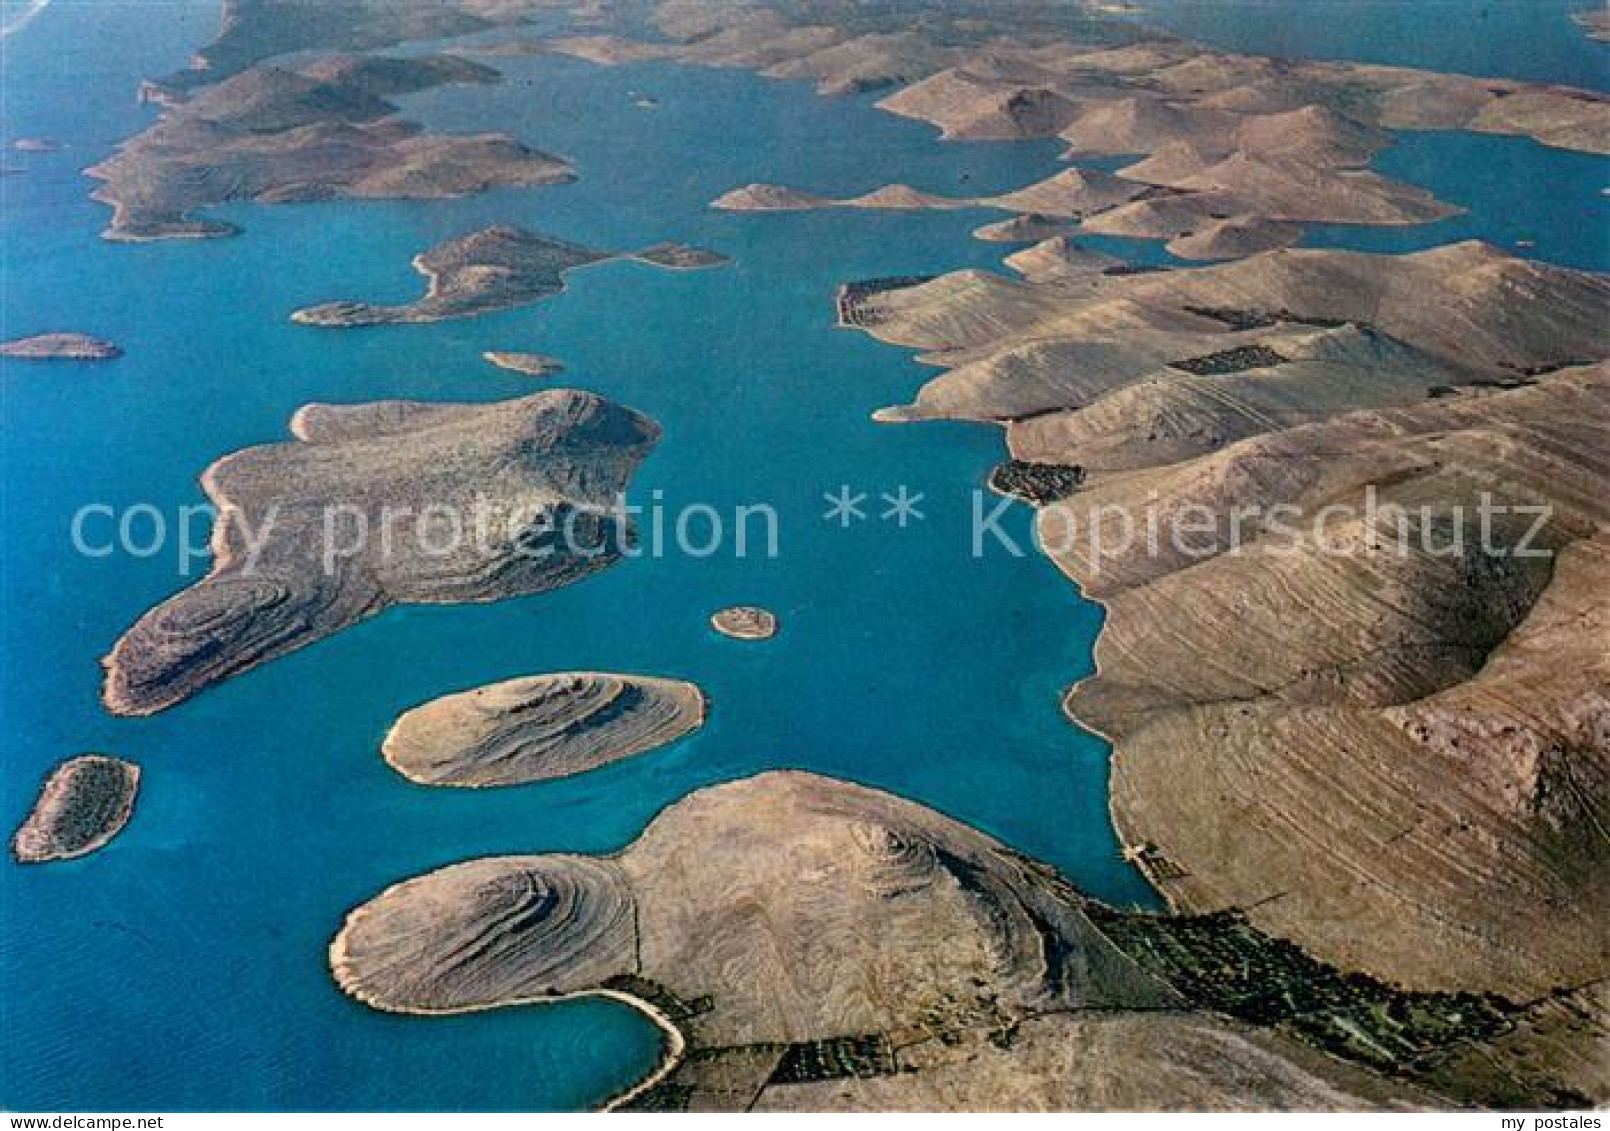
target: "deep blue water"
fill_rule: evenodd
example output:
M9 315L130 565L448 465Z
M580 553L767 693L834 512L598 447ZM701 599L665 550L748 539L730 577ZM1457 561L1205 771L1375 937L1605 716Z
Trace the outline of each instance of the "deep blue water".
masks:
M1547 147L1528 139L1447 131L1399 132L1395 145L1378 154L1373 166L1389 176L1433 190L1441 199L1466 209L1466 213L1432 224L1395 227L1317 226L1305 233L1304 245L1350 247L1371 252L1402 253L1472 238L1484 239L1513 254L1596 271L1610 266L1610 158Z
M1226 49L1302 58L1351 60L1464 74L1566 84L1602 91L1610 86L1610 45L1589 39L1570 16L1593 8L1603 0L1133 0L1141 22Z
M700 786L786 765L879 785L944 810L1058 866L1085 889L1119 903L1151 903L1151 893L1119 859L1106 812L1106 747L1060 717L1058 691L1086 672L1100 616L1039 556L970 557L969 494L1002 450L994 430L964 425L876 426L867 417L932 375L902 352L832 326L832 291L842 279L995 266L1003 249L966 238L984 214L723 214L704 207L718 193L755 179L844 193L899 179L933 190L988 192L1055 172L1054 144L944 145L923 125L742 73L657 66L605 69L560 59L497 60L508 82L416 97L409 111L440 127L499 125L575 162L578 184L451 201L229 208L239 239L116 246L96 238L106 216L77 172L148 119L130 97L137 78L179 66L217 18L210 6L59 3L6 42L6 135L55 137L63 151L0 157L23 174L0 178L0 309L5 337L60 327L106 335L126 347L124 359L94 367L2 363L0 623L0 825L20 821L48 767L82 749L112 750L147 768L135 819L109 849L81 861L30 870L1 863L0 1106L28 1108L571 1108L596 1102L651 1063L658 1035L627 1009L598 1001L453 1018L393 1018L349 1003L329 982L323 951L346 910L398 878L477 854L552 850L609 851L628 843L656 811ZM201 499L195 475L223 452L284 437L287 417L307 400L502 399L535 387L478 359L485 348L558 353L573 383L646 411L666 433L632 489L637 502L775 505L781 516L779 557L639 558L566 590L488 606L398 609L146 720L116 720L99 709L97 659L139 613L183 584L172 555L88 559L71 551L68 522L84 502L155 503L168 517ZM516 674L595 667L693 678L714 701L708 727L680 744L565 782L473 793L415 788L383 766L375 747L398 711L441 693ZM440 325L324 332L287 321L293 308L329 298L404 299L419 289L407 260L422 247L496 220L616 250L674 238L723 251L732 265L684 275L619 261L576 273L566 294L531 309ZM1542 254L1603 265L1604 247L1585 237L1578 194L1534 191L1556 158L1532 144L1485 138L1505 177L1424 155L1438 191L1476 210L1461 231L1506 238L1522 222ZM843 484L876 497L903 484L924 494L925 520L902 531L875 518L846 531L822 521L822 494ZM739 646L708 631L708 611L740 600L776 608L785 629L767 645Z

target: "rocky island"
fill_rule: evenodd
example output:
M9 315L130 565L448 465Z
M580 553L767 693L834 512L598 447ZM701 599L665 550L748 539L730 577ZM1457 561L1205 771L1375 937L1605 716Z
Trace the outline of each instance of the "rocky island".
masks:
M727 257L715 252L672 241L659 243L632 254L628 257L655 266L675 270L692 270L723 265L729 261Z
M1321 107L1311 106L1296 111L1245 116L1217 150L1182 142L1173 143L1114 174L1077 167L1011 192L983 197L945 197L895 185L850 198L827 198L783 187L753 184L718 197L711 206L728 211L789 211L836 207L891 210L989 208L1018 213L1017 219L979 229L980 239L1018 239L1020 233L1057 232L1056 224L1073 225L1095 234L1169 238L1168 250L1185 259L1235 258L1296 243L1303 222L1397 225L1421 224L1450 217L1459 211L1415 187L1394 182L1361 168L1386 140Z
M103 847L119 833L131 816L140 778L140 769L136 764L105 755L88 754L72 758L56 767L44 784L32 811L12 839L12 853L19 863L41 863L84 856Z
M710 618L710 625L720 634L742 640L766 640L774 636L778 629L778 618L769 610L756 606L733 606L716 611Z
M121 356L123 351L114 343L85 334L74 332L51 332L0 342L0 357L34 360L51 360L98 361L114 359Z
M1056 9L1060 23L1045 26L1019 5L1005 11L965 7L925 16L827 23L807 6L780 2L741 4L716 25L686 5L664 4L653 17L659 41L613 35L559 36L539 46L606 65L662 58L706 66L750 68L777 77L816 79L824 94L894 87L877 105L887 111L933 123L953 141L1058 138L1073 158L1141 155L1116 174L1074 168L1042 185L992 197L955 198L895 184L853 197L831 198L782 186L753 184L720 196L715 207L733 210L787 210L832 207L912 209L975 206L1017 211L1020 219L981 228L981 239L1009 238L1017 224L1036 238L1065 233L1042 226L1040 215L1078 221L1092 233L1169 239L1180 257L1221 260L1292 244L1295 223L1421 224L1452 216L1458 209L1367 168L1374 153L1391 142L1390 130L1450 129L1530 137L1546 145L1597 153L1610 152L1610 98L1590 90L1343 61L1307 61L1207 50L1202 45ZM1063 179L1085 186L1070 197Z
M478 787L520 784L569 776L640 754L679 739L702 725L707 705L698 687L684 681L594 672L578 672L525 677L446 696L402 714L390 731L381 750L387 762L409 779L421 784Z
M172 705L219 681L329 635L395 604L487 601L534 593L571 583L616 562L633 531L613 507L631 474L659 436L657 426L644 416L582 391L553 390L514 400L477 405L387 401L363 405L306 405L292 420L293 441L249 448L208 467L201 484L218 510L212 571L201 581L149 611L119 640L106 659L105 703L116 714L144 715Z
M1288 249L1307 222L1422 224L1450 213L1421 189L1386 181L1366 167L1395 129L1452 129L1525 135L1547 145L1602 154L1610 145L1610 99L1591 91L1361 64L1270 59L1161 39L1114 46L1068 41L956 50L946 67L885 97L883 108L934 123L955 140L1058 136L1073 156L1137 156L1115 172L1144 192L1083 211L1022 197L1015 218L980 228L979 238L1022 243L1085 233L1163 239L1180 258L1240 260L1220 267L1141 273L1105 270L1060 242L1008 262L1021 280L981 271L844 285L838 321L910 349L945 372L880 420L966 419L1001 425L1011 453L991 482L1038 505L1042 546L1108 615L1096 649L1097 674L1067 695L1068 714L1114 742L1113 815L1128 854L1188 921L1231 913L1340 970L1424 992L1506 995L1525 1015L1493 1030L1483 1052L1424 1083L1463 1102L1521 1102L1529 1069L1503 1084L1515 1056L1548 1066L1547 1104L1605 1103L1610 1085L1591 1057L1604 1046L1610 749L1604 738L1605 629L1604 462L1610 281L1465 243L1399 257ZM1114 517L1205 513L1220 521L1199 553L1122 543ZM868 196L829 199L775 186L749 186L718 203L748 210L869 205ZM1297 538L1258 519L1230 553L1224 516L1286 506L1315 525ZM721 42L743 66L738 29L669 50L709 62ZM871 195L872 201L941 208L955 202ZM938 1106L997 1106L957 1091ZM832 1101L852 1107L861 1084L844 1084ZM1460 1091L1481 1075L1488 1100Z
M1591 999L1524 1007L1477 995L1411 993L1372 979L1347 976L1231 916L1180 918L1118 912L1082 895L1050 871L949 818L884 793L802 773L776 772L699 791L660 814L631 846L612 858L566 855L485 858L398 883L351 913L330 947L331 968L342 989L377 1009L447 1014L603 992L629 1000L675 1030L661 1067L615 1106L685 1110L1037 1110L1189 1108L1420 1108L1532 1098L1537 1102L1586 1102L1602 1027L1574 1030L1562 1018Z
M145 96L165 107L161 119L86 172L102 183L93 195L115 210L105 238L124 241L231 235L234 225L199 215L206 207L243 200L267 203L345 198L429 199L463 195L501 186L553 184L573 179L567 164L502 134L435 135L401 118L390 98L450 83L497 82L497 72L450 54L397 58L328 54L300 63L267 62L243 67L210 84L174 89L150 87Z
M1585 32L1590 38L1605 42L1610 42L1610 10L1598 8L1572 14L1572 18Z
M973 231L973 237L987 242L1008 243L1036 243L1055 237L1068 235L1078 226L1071 221L1032 214L1023 214L1004 220L994 221L981 226Z
M421 40L434 40L486 31L496 25L491 13L494 6L478 0L427 5L401 5L389 0L223 0L219 31L213 40L195 52L189 67L150 84L146 97L170 97L228 78L273 57L313 51L366 51Z
M533 304L564 290L564 274L581 267L616 258L630 258L675 269L704 267L726 262L720 255L676 244L661 244L631 255L595 250L506 225L489 227L443 243L416 257L413 266L428 281L425 297L400 306L381 306L355 301L332 302L295 311L291 318L299 323L331 328L429 322L466 317Z
M1069 169L1045 180L1005 194L977 197L953 197L920 191L906 185L888 185L858 196L843 198L824 197L781 186L753 184L728 192L711 203L713 208L728 211L791 211L838 207L891 211L941 210L967 208L989 208L1069 222L1138 198L1147 192L1147 187L1095 170Z
M548 355L535 353L502 351L487 351L482 354L483 359L497 367L533 377L544 377L557 374L563 371L564 363L558 358Z

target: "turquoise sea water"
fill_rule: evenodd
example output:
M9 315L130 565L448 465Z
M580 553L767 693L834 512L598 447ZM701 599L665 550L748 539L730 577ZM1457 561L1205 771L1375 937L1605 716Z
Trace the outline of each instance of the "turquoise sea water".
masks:
M1603 0L1132 0L1141 22L1226 49L1303 58L1351 60L1472 75L1567 84L1600 91L1610 86L1610 46L1589 39L1570 16L1596 7Z
M65 328L105 335L126 347L122 360L91 367L2 363L0 623L0 825L20 821L48 767L81 749L109 750L143 763L147 777L133 821L106 852L33 870L0 863L0 1105L15 1108L570 1108L597 1102L651 1064L658 1034L628 1009L600 1001L427 1020L379 1015L346 1000L329 982L323 951L346 910L398 878L474 855L551 850L608 851L629 843L655 812L700 786L780 766L805 768L890 789L946 811L1056 865L1087 890L1115 902L1151 904L1152 894L1119 858L1106 812L1106 747L1060 718L1057 692L1086 671L1100 615L1039 556L971 558L969 494L1002 451L993 430L962 425L876 426L870 411L908 398L929 372L900 351L832 326L832 292L843 279L995 266L1004 249L966 238L983 213L726 215L704 207L717 194L754 179L844 193L899 179L933 191L988 192L1055 172L1054 144L942 145L925 126L747 74L653 65L609 70L560 59L496 60L509 77L500 88L447 89L410 100L409 112L441 128L500 126L574 161L578 184L451 201L230 208L239 239L116 246L95 238L107 215L77 172L149 118L131 97L137 79L179 66L217 20L210 5L55 3L5 43L5 134L56 138L61 152L0 156L21 174L0 178L0 311L6 336ZM182 585L173 556L86 558L72 552L68 523L83 503L154 503L168 519L202 499L194 477L223 452L284 437L287 417L307 400L503 399L536 386L478 360L486 348L558 353L570 367L562 379L648 412L666 432L632 489L637 502L774 505L780 516L780 556L640 559L558 592L488 606L398 609L147 720L115 720L99 708L97 659L140 612ZM708 727L678 745L564 782L477 793L418 789L384 767L375 748L398 711L441 693L521 673L595 667L693 678L714 701ZM620 261L576 273L566 294L532 309L436 325L326 332L289 323L291 309L328 298L404 299L418 290L407 260L424 246L491 222L511 222L608 249L679 238L732 256L729 267L680 275ZM1468 231L1499 236L1523 222L1542 253L1604 265L1604 247L1582 237L1582 208L1603 207L1591 164L1568 192L1518 192L1551 170L1552 150L1496 139L1504 179L1427 154L1432 186L1474 209ZM767 645L739 646L708 631L708 611L738 601L776 608L785 629ZM821 520L823 492L867 491L873 519L845 530ZM902 531L877 519L880 492L921 491L926 518ZM1397 154L1453 142L1418 134Z

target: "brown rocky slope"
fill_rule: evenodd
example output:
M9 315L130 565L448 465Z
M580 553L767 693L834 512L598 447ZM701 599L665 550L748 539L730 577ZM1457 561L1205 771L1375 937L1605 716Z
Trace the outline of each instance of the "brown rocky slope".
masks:
M1521 996L1589 983L1610 973L1604 875L1610 862L1610 714L1604 653L1610 400L1606 367L1570 363L1610 355L1610 285L1603 277L1533 264L1469 243L1398 258L1315 251L1275 252L1215 268L1039 284L965 275L872 295L857 324L954 366L893 419L951 416L1003 422L1013 455L1027 466L1077 468L1076 488L1044 509L1038 525L1047 551L1109 614L1097 647L1098 674L1069 695L1069 713L1114 740L1113 809L1121 834L1180 909L1247 908L1253 921L1337 964L1419 987L1493 989ZM1150 545L1143 532L1154 519L1164 538Z

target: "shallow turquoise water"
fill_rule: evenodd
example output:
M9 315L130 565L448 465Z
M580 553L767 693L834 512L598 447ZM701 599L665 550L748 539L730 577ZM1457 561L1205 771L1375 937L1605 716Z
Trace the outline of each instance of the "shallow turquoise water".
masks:
M890 429L868 421L873 408L906 399L926 374L901 352L832 327L832 293L840 279L988 264L1001 250L965 238L982 215L737 217L707 210L708 199L751 178L851 190L875 167L930 188L983 191L1017 185L1049 172L1054 146L941 147L929 128L743 74L656 67L613 72L562 60L516 62L497 98L510 127L576 162L580 184L442 203L236 209L240 239L115 247L94 238L105 217L75 173L143 118L136 108L107 123L85 88L124 100L135 76L174 66L200 29L143 27L123 9L49 10L15 42L14 130L69 143L6 181L6 333L65 326L107 335L127 348L125 359L95 368L6 367L5 820L20 818L47 766L81 748L111 749L148 767L136 818L110 850L80 862L32 871L5 865L5 1104L26 1107L571 1107L599 1099L650 1062L657 1035L627 1010L603 1002L443 1021L382 1017L342 999L325 974L323 949L345 910L399 877L479 853L619 848L660 808L704 784L789 765L883 786L939 807L1058 864L1088 889L1119 902L1149 902L1151 894L1118 858L1105 809L1105 748L1059 717L1057 691L1085 671L1098 617L1041 557L970 559L969 492L1000 452L987 428ZM781 514L777 559L639 559L565 591L480 608L400 609L146 721L113 720L98 707L96 659L141 610L179 586L172 557L89 559L71 553L67 524L82 502L154 502L168 514L199 498L194 476L222 452L282 436L290 412L309 399L504 398L534 387L478 360L488 347L557 352L574 382L651 413L667 432L633 494L679 505L770 502ZM574 667L675 674L697 680L714 700L712 722L692 740L598 773L537 787L471 794L413 788L381 763L376 742L398 710L443 692L517 674ZM731 254L731 267L689 275L618 262L576 274L566 295L533 309L458 323L341 333L291 325L286 313L331 296L403 297L417 288L407 260L420 247L496 220L617 249L678 237ZM902 531L876 520L846 531L821 521L822 494L844 483L873 495L905 485L925 493L926 520ZM786 628L772 644L744 647L711 634L707 612L738 600L775 607ZM34 82L61 37L95 44L94 28L116 22L101 76L74 59L73 99ZM416 108L434 122L469 121L477 89L433 94ZM634 107L631 91L653 94L658 110Z
M147 119L129 97L137 78L178 66L216 18L207 5L94 6L63 0L7 43L7 130L66 142L62 153L3 157L27 173L0 179L5 335L76 328L121 342L124 359L89 368L0 364L4 490L0 823L15 824L49 766L80 749L114 750L148 769L135 819L107 852L40 870L1 864L0 1105L27 1108L569 1108L596 1102L650 1064L658 1036L629 1010L599 1001L442 1020L384 1017L345 1000L328 981L323 950L346 909L398 878L473 855L557 849L604 852L628 843L655 812L699 786L786 765L878 785L937 807L1055 864L1088 891L1119 903L1150 903L1151 893L1119 859L1106 813L1106 748L1058 715L1057 692L1086 671L1099 615L1038 556L971 558L968 495L1001 452L993 430L958 425L874 426L870 411L908 397L929 373L900 351L832 327L832 291L842 279L995 265L1003 249L965 238L983 214L721 214L705 202L751 179L842 193L900 179L934 191L982 192L1024 184L1056 170L1052 144L941 146L928 127L742 73L653 66L611 70L559 59L497 61L510 75L502 88L434 91L409 107L434 125L484 127L488 96L501 125L575 162L579 184L446 202L231 209L246 234L233 240L113 246L95 238L106 216L76 172ZM774 505L782 517L778 558L638 559L566 590L491 606L398 609L147 720L115 720L99 709L97 658L141 611L181 585L172 555L91 559L72 553L67 524L83 502L154 503L168 516L201 498L194 476L224 451L283 437L286 418L307 400L500 399L534 387L478 360L482 349L539 349L567 360L564 380L647 411L667 432L632 490L638 502ZM475 794L414 788L382 765L375 747L397 711L443 692L520 673L594 667L682 676L701 683L715 704L709 726L681 744L569 781ZM733 265L685 275L619 262L576 273L566 294L532 309L441 325L332 333L290 324L291 309L328 298L403 299L418 289L407 259L422 247L497 220L617 250L675 237L729 254ZM822 493L843 484L876 497L903 484L924 494L925 520L902 531L875 519L847 530L822 522ZM785 631L769 645L743 647L710 634L707 612L738 600L776 608ZM1578 249L1576 199L1533 192L1538 249ZM1510 196L1476 174L1441 171L1472 197L1474 232L1508 231L1487 209ZM1541 176L1529 147L1504 168L1511 177Z

